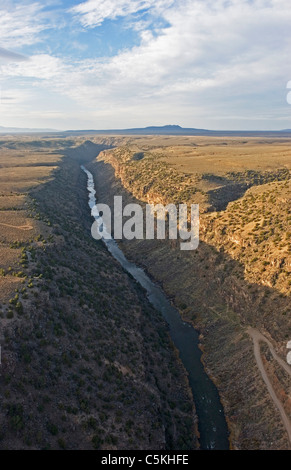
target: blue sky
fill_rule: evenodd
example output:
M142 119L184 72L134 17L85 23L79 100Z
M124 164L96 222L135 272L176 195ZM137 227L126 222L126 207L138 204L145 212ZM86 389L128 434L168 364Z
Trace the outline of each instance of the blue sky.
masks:
M107 129L137 127L152 125L178 124L182 126L215 129L228 129L265 130L291 128L291 106L287 101L287 84L291 79L291 0L86 0L44 0L40 2L29 0L0 0L0 126L33 127L64 129Z

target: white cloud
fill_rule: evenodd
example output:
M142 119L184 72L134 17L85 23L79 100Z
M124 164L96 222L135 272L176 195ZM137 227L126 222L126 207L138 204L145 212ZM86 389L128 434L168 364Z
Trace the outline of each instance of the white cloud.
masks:
M9 48L19 48L25 45L33 44L39 40L38 36L40 32L49 27L46 15L44 14L43 9L44 5L36 2L32 3L24 2L20 2L14 3L0 0L0 42L1 46Z
M69 11L76 16L84 27L93 27L100 26L105 19L115 19L119 17L129 16L130 15L151 8L157 11L161 11L162 9L170 6L173 2L173 0L89 0L75 6Z
M15 63L2 66L0 70L1 70L2 76L13 77L23 77L44 80L50 80L59 78L66 67L62 60L56 57L46 54L39 54L30 57L27 61Z
M117 55L104 64L97 63L97 75L106 78L106 88L126 98L162 94L178 91L188 93L210 88L216 89L230 86L244 88L248 85L252 87L264 87L275 78L288 73L289 67L288 54L290 50L290 37L289 27L291 19L291 11L282 0L279 8L279 0L271 2L256 1L252 3L240 1L229 2L227 7L224 1L215 2L215 10L209 7L209 3L200 1L183 1L163 13L170 26L162 30L157 37L148 30L143 32L140 45ZM226 92L233 92L228 88Z

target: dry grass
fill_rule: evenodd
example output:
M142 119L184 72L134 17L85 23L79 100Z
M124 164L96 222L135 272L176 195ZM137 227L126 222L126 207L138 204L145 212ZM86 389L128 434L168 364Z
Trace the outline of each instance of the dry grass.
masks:
M1 303L6 302L12 297L14 296L15 292L15 290L20 288L22 286L22 282L21 278L12 276L6 276L0 278L0 284L1 288L0 295L0 301ZM2 320L1 318L1 322L2 324Z
M291 152L290 147L291 139L270 139L249 138L245 140L239 137L230 139L219 137L144 137L124 140L121 146L113 150L106 150L99 158L113 165L117 176L121 178L125 187L141 200L151 201L158 198L162 203L199 203L201 212L226 209L228 203L241 197L250 186L289 179L291 167Z
M194 174L213 173L217 175L223 175L229 171L243 171L247 170L270 171L279 168L286 168L291 169L291 151L290 147L291 139L282 139L251 137L244 138L238 137L234 138L194 136L184 137L171 136L167 137L159 136L150 136L146 137L134 138L124 140L124 144L133 151L146 151L161 157L166 162L177 170L182 172Z
M4 269L6 273L8 269L11 268L14 270L19 270L19 262L21 255L21 249L17 248L13 249L5 245L0 245L0 269ZM2 287L2 277L0 277L0 282Z
M2 243L11 243L11 241L15 241L22 242L28 241L40 233L40 227L38 222L29 217L25 217L25 211L14 211L0 211L0 239Z
M0 168L15 167L24 167L43 166L48 167L52 166L57 165L60 160L63 156L56 154L51 155L45 152L41 153L32 152L27 150L20 152L18 150L4 149L0 149Z
M22 251L20 247L26 246L40 235L47 236L48 226L40 220L35 220L39 218L27 193L50 179L53 171L57 168L57 163L61 160L62 155L55 153L56 147L51 148L52 141L47 143L34 137L4 137L0 142L0 267L1 271L0 284L0 302L6 302L21 282L21 277L18 273L24 269L21 263Z
M282 143L271 140L262 142L261 140L254 138L244 142L239 139L228 141L224 139L218 142L214 142L207 138L195 138L197 145L193 146L172 146L154 150L162 155L164 160L170 165L172 165L179 171L194 174L212 173L218 175L224 175L230 171L235 171L239 172L247 170L270 171L280 168L286 168L291 169L291 155L290 142Z
M0 177L0 183L7 182L13 182L14 184L18 182L22 183L27 181L33 184L36 181L43 180L49 176L52 170L56 169L56 166L51 166L47 167L43 166L22 166L20 167L15 167L1 168Z
M0 211L23 209L25 205L26 200L26 196L17 194L18 195L11 195L1 196L0 194Z

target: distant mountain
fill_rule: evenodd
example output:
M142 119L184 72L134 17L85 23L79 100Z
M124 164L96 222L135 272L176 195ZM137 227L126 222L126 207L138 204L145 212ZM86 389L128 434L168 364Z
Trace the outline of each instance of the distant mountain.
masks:
M129 135L199 135L208 134L214 131L207 130L203 129L189 128L183 128L178 125L166 125L164 126L150 126L143 128L116 129L106 130L84 130L80 131L78 130L74 131L70 130L66 131L66 133L73 134L106 134Z
M165 125L163 126L150 126L143 128L117 129L107 129L99 130L93 129L58 131L54 129L31 128L27 128L7 127L0 126L0 134L10 133L14 134L15 133L50 133L50 132L74 135L95 134L106 134L129 135L200 135L212 133L217 131L211 131L203 129L189 128L183 128L178 125Z
M195 135L203 133L207 133L211 132L211 131L203 129L191 128L182 128L181 126L177 125L167 125L163 126L151 126L143 128L136 128L125 130L126 133L149 134L147 133L153 134L157 134L162 135L166 134L175 135L181 134L184 135L186 134Z
M116 129L106 130L69 130L64 132L64 134L79 135L93 134L102 135L182 135L201 136L205 135L210 136L233 136L252 137L256 136L267 137L281 137L284 133L289 137L290 130L270 131L227 131L211 130L195 128L184 128L178 125L166 125L164 126L150 126L143 128Z
M10 127L6 127L0 126L0 134L7 134L21 133L19 134L26 133L42 133L53 132L57 132L57 131L53 129L49 129L43 128L45 129L39 128L24 128Z
M186 136L184 135L199 136L203 135L212 136L259 136L266 137L287 135L285 136L290 138L291 129L287 129L275 131L227 131L211 130L195 128L184 128L178 125L166 125L162 126L150 126L142 128L116 129L105 129L101 130L91 129L73 130L61 131L53 129L41 128L28 128L6 127L0 126L0 134L12 134L53 133L64 137L70 135L177 135Z

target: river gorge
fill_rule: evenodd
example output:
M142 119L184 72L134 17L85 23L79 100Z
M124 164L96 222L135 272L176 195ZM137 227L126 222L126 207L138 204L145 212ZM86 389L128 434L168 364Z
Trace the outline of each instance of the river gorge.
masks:
M197 331L193 328L191 324L182 320L178 311L171 303L159 286L152 281L143 269L128 261L114 239L112 238L107 239L103 238L108 250L113 256L132 277L146 290L148 298L152 305L162 314L169 326L169 331L173 342L178 350L182 362L187 372L190 388L191 388L198 418L198 426L200 437L200 449L229 449L228 430L223 409L216 387L208 376L201 361L201 351L199 348L199 336ZM89 206L92 211L96 204L96 192L93 175L82 164L81 169L87 174L87 187L89 195ZM95 220L101 225L102 220L99 214L93 211Z

